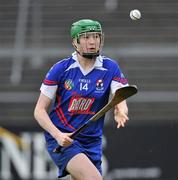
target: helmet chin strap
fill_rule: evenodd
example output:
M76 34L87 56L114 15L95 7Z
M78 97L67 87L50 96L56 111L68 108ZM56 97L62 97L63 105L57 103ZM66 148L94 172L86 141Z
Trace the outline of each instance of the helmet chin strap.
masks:
M81 53L78 49L77 47L73 42L73 45L75 49L77 52L78 53L83 57L89 59L94 59L100 55L99 50L97 52L93 53L83 53L85 52Z
M81 55L85 58L89 59L93 59L99 56L99 51L95 53L84 53Z

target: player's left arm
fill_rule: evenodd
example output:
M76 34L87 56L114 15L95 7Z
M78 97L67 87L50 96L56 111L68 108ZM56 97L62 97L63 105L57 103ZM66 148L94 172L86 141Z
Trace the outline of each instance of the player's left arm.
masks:
M124 127L126 122L129 120L128 115L128 108L126 100L125 100L121 102L114 107L114 118L117 123L117 128ZM124 87L121 83L113 82L111 86L112 90L112 95L114 90L115 92L115 89L120 89L118 88ZM126 87L128 85L127 83Z
M117 128L124 127L126 122L129 120L128 115L128 108L126 100L123 101L115 106L114 111L114 118L117 123ZM128 86L129 85L127 80L124 76L124 75L121 71L119 67L117 68L115 68L114 76L113 77L110 88L111 88L111 94L114 94L116 90L125 86Z
M114 118L117 123L117 128L124 127L126 122L129 120L128 113L128 108L126 100L123 101L115 106L114 113Z
M126 122L129 120L128 115L128 108L126 100L125 100L121 102L114 107L114 118L117 123L117 128L124 127ZM111 92L113 95L117 88L118 89L124 87L122 84L114 81L112 81L111 86ZM126 87L128 85L127 83Z

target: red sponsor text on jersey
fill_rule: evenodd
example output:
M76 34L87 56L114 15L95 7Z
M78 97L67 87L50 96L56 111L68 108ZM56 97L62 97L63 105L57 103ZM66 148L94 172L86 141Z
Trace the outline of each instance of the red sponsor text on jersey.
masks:
M69 112L77 114L93 114L95 113L90 111L90 110L93 103L95 99L96 98L92 98L76 97L72 97L69 104L69 109L68 107Z

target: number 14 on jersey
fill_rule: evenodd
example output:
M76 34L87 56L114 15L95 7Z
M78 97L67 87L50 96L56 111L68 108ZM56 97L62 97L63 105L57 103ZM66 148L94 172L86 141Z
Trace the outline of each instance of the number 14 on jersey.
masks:
M80 90L82 91L83 90L87 91L88 89L88 83L84 83L80 82Z

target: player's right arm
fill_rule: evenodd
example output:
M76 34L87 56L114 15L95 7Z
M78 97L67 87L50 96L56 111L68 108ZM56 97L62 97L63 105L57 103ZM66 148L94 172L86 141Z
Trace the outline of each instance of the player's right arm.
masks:
M70 145L71 144L73 140L68 136L71 134L67 133L63 133L54 125L50 119L50 118L47 112L52 100L48 97L41 93L37 102L34 112L34 116L35 118L42 128L49 132L56 140L58 143L60 145L65 147Z

